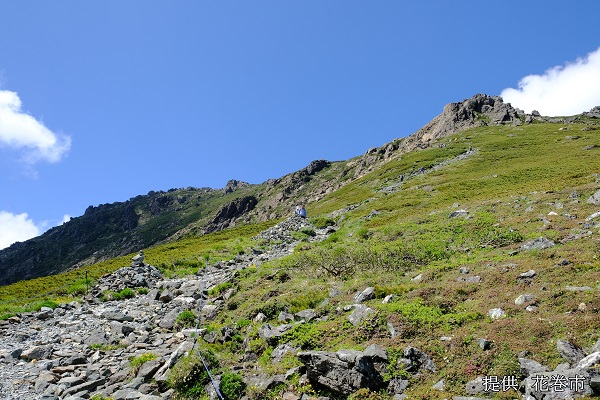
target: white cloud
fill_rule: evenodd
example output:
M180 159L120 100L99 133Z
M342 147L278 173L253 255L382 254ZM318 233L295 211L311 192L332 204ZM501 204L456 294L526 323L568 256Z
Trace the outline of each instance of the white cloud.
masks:
M4 211L0 211L0 249L5 248L18 241L24 241L34 237L40 235L40 230L32 220L28 218L28 213L14 214Z
M23 160L29 164L33 164L39 161L45 161L53 163L59 161L69 150L71 145L71 141L70 137L52 132L40 122L30 115L21 110L21 101L16 92L4 90L0 90L0 147L7 147L22 150L24 155Z
M63 217L63 218L59 225L61 225L65 223L70 221L72 218L73 217L67 214L66 213Z
M545 116L568 116L582 113L600 105L600 47L586 56L563 66L556 66L545 71L543 75L530 75L522 78L518 85L518 89L510 88L504 89L501 94L504 101L528 113L535 109Z

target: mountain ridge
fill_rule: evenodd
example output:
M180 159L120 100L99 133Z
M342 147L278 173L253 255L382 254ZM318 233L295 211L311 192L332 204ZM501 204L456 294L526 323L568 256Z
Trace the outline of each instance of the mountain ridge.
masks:
M506 103L500 97L478 94L469 99L446 105L442 113L412 135L402 139L397 139L349 160L336 162L317 159L301 170L258 184L253 184L232 180L222 189L199 188L174 189L140 195L123 202L88 207L83 215L51 229L40 236L11 246L0 251L0 285L52 274L133 252L156 244L190 235L203 234L246 223L280 219L288 214L299 203L310 204L370 172L387 162L409 152L430 147L440 139L474 126L518 124L544 120L540 115L528 115ZM235 202L243 201L243 207Z

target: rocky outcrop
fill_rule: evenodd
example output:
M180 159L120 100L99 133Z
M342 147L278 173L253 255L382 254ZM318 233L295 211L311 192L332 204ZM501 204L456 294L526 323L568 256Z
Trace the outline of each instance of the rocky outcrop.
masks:
M241 188L249 187L250 185L249 183L233 179L228 181L223 189L223 194L228 194L233 192Z
M440 139L472 127L490 125L521 124L522 120L526 120L526 115L521 111L514 108L508 103L504 103L501 97L478 94L471 98L455 103L451 103L445 106L443 112L418 131L404 139L398 139L378 148L369 149L364 155L356 160L356 175L361 176L370 171L376 166L392 158L416 149L429 147Z
M245 196L236 199L227 204L220 209L215 216L204 228L203 233L209 233L224 229L234 224L234 221L255 208L258 201L255 196Z
M597 106L593 108L588 112L584 112L583 115L590 118L600 118L600 106Z
M377 345L372 345L363 352L354 350L341 350L335 353L320 351L300 352L297 357L306 365L308 379L316 384L338 393L349 395L362 388L367 388L373 391L377 391L388 386L382 376L388 363L387 353Z

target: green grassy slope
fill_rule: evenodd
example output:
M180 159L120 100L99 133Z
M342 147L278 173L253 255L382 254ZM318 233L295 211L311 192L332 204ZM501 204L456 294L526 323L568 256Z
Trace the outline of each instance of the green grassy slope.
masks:
M277 343L264 341L257 336L257 327L248 323L259 312L264 312L277 325L277 311L286 309L293 312L312 307L329 320L297 326L284 338L305 349L363 348L372 343L382 344L392 356L411 344L432 356L439 372L414 377L407 395L425 398L442 398L464 393L464 384L479 375L518 375L517 353L528 352L529 357L553 368L560 362L555 340L567 339L588 348L600 338L600 301L597 295L600 282L600 248L598 227L585 219L600 208L585 201L600 188L600 125L584 120L573 124L541 123L519 126L478 127L448 137L432 148L411 152L308 205L309 214L317 221L329 217L329 213L351 206L357 206L342 215L335 214L341 229L323 243L301 243L292 256L242 271L234 284L236 292L209 329L237 325L259 357L258 366L270 373L282 373L300 362L290 355L273 365L269 355ZM145 250L147 259L169 274L194 273L202 256L225 259L259 245L249 238L272 223L248 225L201 237L190 237ZM18 300L32 298L42 284L50 294L36 300L63 301L69 298L69 292L52 293L53 287L64 287L68 282L79 279L79 289L71 293L81 293L81 275L59 275L52 280L33 280L0 288L0 314L8 315L23 307L34 308L40 304ZM346 321L347 314L336 309L352 302L352 295L368 286L375 286L377 298L365 303L378 312L362 326L354 327ZM225 367L240 364L240 343L206 345ZM522 243L542 236L555 241L556 247L535 251L520 251ZM95 276L128 264L127 257L92 265L90 274ZM533 313L513 302L520 294L534 294L537 308ZM507 317L491 321L488 310L502 307ZM481 350L476 339L485 338L492 342L491 350ZM443 393L430 387L442 377L447 381ZM248 393L253 398L276 398L276 390L267 394ZM534 279L519 279L520 274L532 269L536 271ZM591 291L570 291L566 286L590 286ZM381 299L390 294L397 295L391 303L382 305ZM386 324L392 324L398 334L392 339ZM452 211L465 210L468 214L451 218ZM314 388L298 385L297 390L312 392ZM390 375L403 375L403 371L391 368ZM469 274L461 274L460 267L468 268Z

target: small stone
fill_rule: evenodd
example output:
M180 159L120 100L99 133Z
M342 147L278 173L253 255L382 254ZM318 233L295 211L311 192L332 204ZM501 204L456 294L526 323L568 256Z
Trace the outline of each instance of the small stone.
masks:
M491 342L484 338L479 338L477 340L479 347L483 350L489 350L491 347Z
M382 300L382 304L387 304L393 301L397 296L398 295L393 294L389 294Z
M514 300L515 305L523 305L526 303L536 302L536 298L534 295L530 294L523 294L519 296Z
M506 313L500 308L493 308L495 309L490 309L488 312L488 314L492 320L500 319L501 318L506 317Z
M519 276L519 278L531 278L535 277L537 273L536 272L535 270L529 270L529 271L522 273Z
M445 387L445 381L446 380L442 379L432 386L432 389L435 389L440 391L444 391Z

